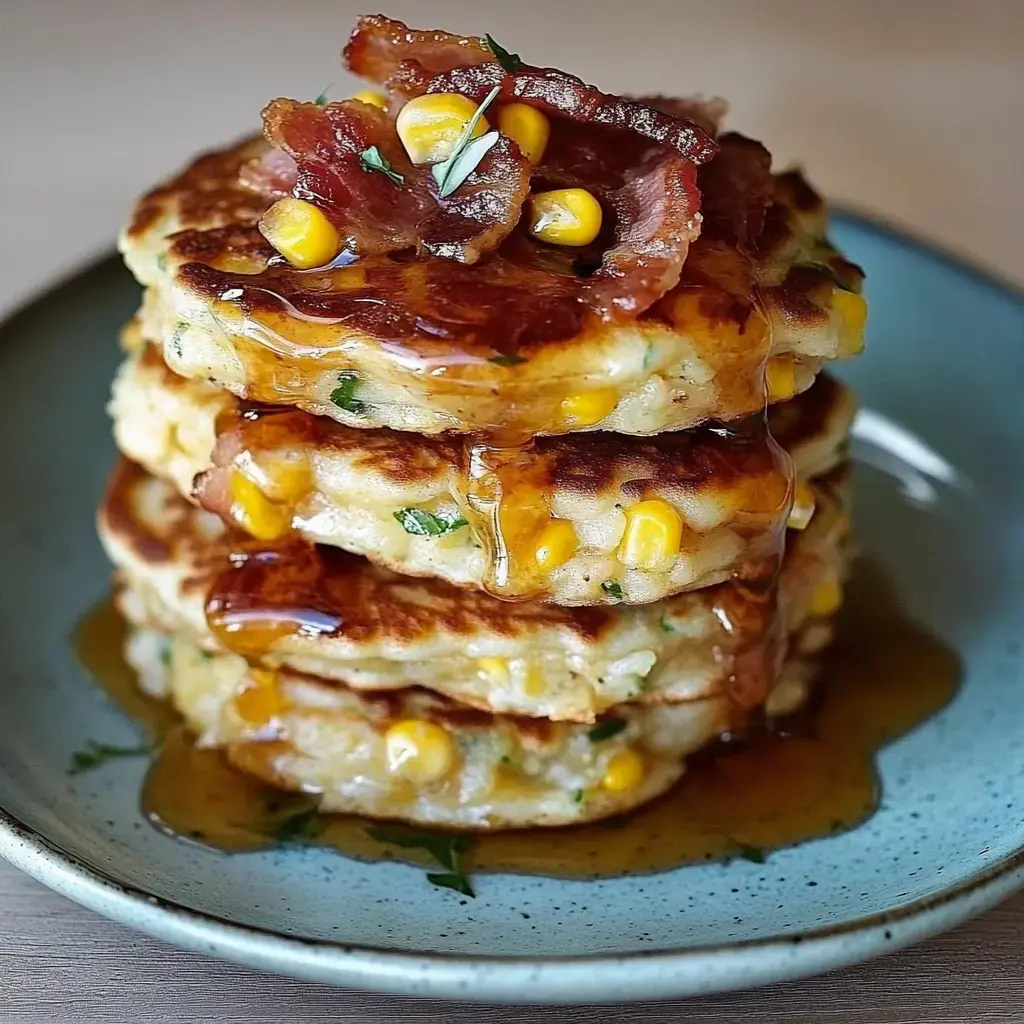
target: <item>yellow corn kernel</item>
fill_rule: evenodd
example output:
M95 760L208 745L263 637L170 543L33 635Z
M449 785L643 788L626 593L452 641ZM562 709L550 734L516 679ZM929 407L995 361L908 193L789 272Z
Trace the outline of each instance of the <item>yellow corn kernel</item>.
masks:
M839 581L833 578L823 581L816 586L812 594L808 607L808 613L812 616L825 616L830 615L837 611L842 602L842 589Z
M477 668L487 681L493 685L498 686L507 684L510 678L509 668L506 659L494 657L485 657L477 660Z
M765 378L769 401L774 402L787 400L795 394L796 384L795 365L791 359L784 357L777 357L768 360L765 370Z
M535 107L522 103L509 103L499 109L497 120L499 130L515 142L531 164L539 163L547 144L550 133L550 123L547 117Z
M396 120L396 129L406 151L414 164L433 164L441 162L450 156L456 142L477 110L477 105L467 97L458 94L436 93L416 97L403 106ZM486 118L480 116L472 133L473 137L481 136L490 129Z
M286 533L291 527L291 510L287 506L275 504L267 498L255 483L237 469L231 475L230 488L232 501L231 516L234 521L251 535L261 540L274 540Z
M682 520L678 511L670 504L660 499L651 499L640 502L625 510L626 524L624 535L619 545L617 557L626 567L652 570L662 568L679 553L682 535Z
M551 519L543 528L538 535L534 552L535 561L542 570L549 572L564 564L573 556L578 546L578 541L572 523L564 519Z
M285 197L274 203L260 221L260 231L271 245L294 266L299 269L312 269L329 263L340 252L341 238L339 232L318 207L309 202L291 197Z
M553 244L568 246L584 246L593 241L601 230L603 215L601 205L592 194L582 188L569 188L537 193L531 199L530 231L539 240Z
M388 104L388 99L386 95L378 91L370 89L365 89L355 93L352 98L358 101L385 111Z
M533 484L524 483L517 485L501 497L499 508L499 524L506 546L512 551L517 551L527 546L530 540L550 519L545 492Z
M640 754L631 748L627 748L614 754L609 761L602 780L604 788L613 792L622 792L634 789L642 782L645 773L643 760Z
M862 351L864 344L864 333L867 316L867 303L862 296L853 292L839 290L833 295L832 305L839 319L839 328L840 350L844 355L854 355Z
M546 681L544 673L538 665L531 663L527 666L524 678L523 692L526 696L534 698L540 697L544 694Z
M582 427L594 425L608 416L618 404L618 392L612 388L603 388L567 397L560 403L561 425L571 427Z
M791 529L802 530L807 527L814 513L816 504L814 492L806 482L798 481L795 487L793 504L787 522L787 527Z
M385 745L389 772L415 784L425 784L438 781L448 774L454 764L456 755L455 744L446 730L432 723L418 720L403 720L389 727L385 734Z
M235 697L234 704L236 713L247 723L253 725L264 725L276 718L286 710L287 704L279 690L276 673L268 669L252 668L249 672L244 688Z

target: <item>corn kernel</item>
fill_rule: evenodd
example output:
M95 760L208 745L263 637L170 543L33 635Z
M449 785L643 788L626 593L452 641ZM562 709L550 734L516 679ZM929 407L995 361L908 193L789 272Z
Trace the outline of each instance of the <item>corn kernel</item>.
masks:
M571 522L564 519L551 519L543 528L537 538L534 553L535 562L542 570L549 572L562 565L572 557L578 546L576 534Z
M812 616L825 616L830 615L837 611L842 602L842 587L837 579L828 579L818 584L812 593L807 612Z
M623 792L634 789L640 784L644 776L644 764L641 755L632 749L628 748L614 754L609 761L602 780L604 788L613 792Z
M525 546L550 519L545 491L531 484L522 483L516 486L508 493L501 496L498 519L502 535L506 545L512 551L517 551Z
M312 269L329 263L339 252L341 245L340 234L320 209L313 204L296 198L287 197L276 201L264 215L259 226L261 232L270 244L294 266L299 269Z
M523 687L523 692L527 697L536 698L544 694L546 681L544 673L539 666L531 662L526 669Z
M560 407L562 425L569 427L582 427L594 425L608 416L618 404L618 394L614 388L603 388L567 397L562 400Z
M765 369L765 378L769 401L774 402L787 400L795 394L796 384L795 365L791 359L784 357L777 357L768 360Z
M531 164L538 164L546 147L550 133L550 123L547 117L535 107L522 103L509 103L499 109L497 120L499 130L515 142Z
M479 671L490 684L497 686L508 684L510 676L508 665L506 659L494 657L485 657L477 660L477 667Z
M864 332L867 316L867 304L862 296L853 292L838 291L833 295L832 305L839 319L839 328L840 350L844 355L854 355L862 351L864 344Z
M793 504L787 522L787 528L798 530L804 530L811 520L816 506L816 502L814 493L810 486L804 481L798 481L795 487Z
M458 94L436 93L416 97L403 106L396 120L396 130L413 164L436 164L448 158L460 136L477 110L477 105L467 97ZM490 129L486 118L480 116L471 135L478 138Z
M432 723L418 720L403 720L389 727L385 734L385 743L389 772L416 784L425 784L438 781L448 774L455 762L456 752L454 743L446 730Z
M682 520L677 510L671 505L661 499L650 499L639 503L625 510L626 524L624 535L619 545L617 557L626 567L652 570L662 568L679 553L682 535Z
M531 201L530 231L539 240L553 244L569 246L584 246L593 241L601 230L603 215L601 205L592 194L581 188L568 188L534 194Z
M386 95L378 91L370 89L365 89L355 93L352 98L358 101L385 111L389 103Z
M261 540L274 540L286 533L291 527L291 510L287 506L275 504L267 498L255 483L237 469L231 475L230 488L232 501L231 516L234 521L251 535Z

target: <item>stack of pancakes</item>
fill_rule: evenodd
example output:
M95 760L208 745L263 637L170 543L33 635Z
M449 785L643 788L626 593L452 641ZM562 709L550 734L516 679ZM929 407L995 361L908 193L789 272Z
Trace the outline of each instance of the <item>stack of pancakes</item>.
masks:
M845 446L855 405L846 389L819 371L824 362L860 351L864 316L860 272L828 244L823 203L797 172L774 175L762 231L743 242L705 231L690 247L680 282L650 310L622 323L569 314L531 291L514 295L484 269L441 257L357 260L305 272L281 264L257 227L274 198L251 187L246 169L267 156L268 144L256 140L202 158L140 200L121 240L126 261L146 291L138 316L126 326L110 410L122 454L99 515L101 537L117 569L119 606L133 627L127 653L146 691L171 700L204 744L221 747L236 766L282 787L320 794L323 810L475 828L569 824L616 814L652 799L675 783L695 750L801 706L840 600L847 536ZM741 179L727 200L745 203Z

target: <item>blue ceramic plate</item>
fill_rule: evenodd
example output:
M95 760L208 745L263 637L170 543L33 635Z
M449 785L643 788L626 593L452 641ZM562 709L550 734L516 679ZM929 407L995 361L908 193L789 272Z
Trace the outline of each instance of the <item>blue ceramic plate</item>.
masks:
M859 427L858 531L863 547L886 568L908 610L959 651L966 665L962 689L949 707L881 753L882 808L852 832L777 852L764 865L739 860L642 877L587 882L485 874L476 880L479 899L468 903L424 884L421 869L395 864L362 864L313 848L230 857L167 839L139 819L137 798L144 764L120 760L71 779L65 771L73 750L91 737L132 744L136 732L80 670L67 640L77 618L106 591L109 570L93 535L93 512L114 453L103 408L117 356L114 334L138 303L137 288L111 259L44 296L0 329L0 421L5 439L0 465L9 500L1 507L3 710L0 720L0 854L56 890L109 916L184 946L296 976L363 988L495 1000L574 1001L676 996L764 983L848 964L919 939L982 911L1024 883L1024 401L1024 305L1020 296L947 259L858 219L840 218L837 240L868 272L872 310L867 354L845 373L868 407Z

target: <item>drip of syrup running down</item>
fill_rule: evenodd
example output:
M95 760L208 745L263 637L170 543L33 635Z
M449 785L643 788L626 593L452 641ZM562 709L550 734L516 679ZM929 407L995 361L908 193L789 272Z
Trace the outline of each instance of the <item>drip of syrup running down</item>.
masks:
M961 666L954 651L902 614L880 572L862 561L850 583L836 642L827 654L813 706L776 730L707 751L694 759L686 776L673 792L648 807L612 821L568 828L478 835L467 859L467 869L575 877L607 876L665 870L682 865L784 847L854 827L875 810L880 796L874 760L881 747L937 712L954 694ZM133 673L120 658L126 627L108 602L84 619L76 640L80 658L119 705L162 744L143 787L142 807L151 822L171 834L234 853L272 847L316 806L311 796L279 792L230 766L216 751L198 750L170 708L139 693ZM329 816L319 820L315 841L355 858L377 860L394 858L396 851L369 838L365 819ZM413 850L398 853L412 862L424 863Z

